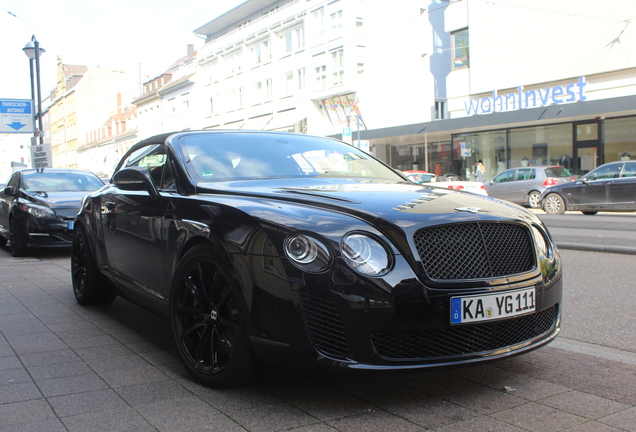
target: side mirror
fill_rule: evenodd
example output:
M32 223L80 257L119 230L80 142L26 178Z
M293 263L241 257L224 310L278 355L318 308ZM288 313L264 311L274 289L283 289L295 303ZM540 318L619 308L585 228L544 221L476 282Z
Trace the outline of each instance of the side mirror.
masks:
M15 188L12 186L6 186L3 190L3 194L13 196L15 195Z
M128 167L116 172L111 179L111 183L117 188L128 191L145 191L149 193L152 198L156 198L159 194L157 188L156 188L148 170L143 167L134 166L132 167Z

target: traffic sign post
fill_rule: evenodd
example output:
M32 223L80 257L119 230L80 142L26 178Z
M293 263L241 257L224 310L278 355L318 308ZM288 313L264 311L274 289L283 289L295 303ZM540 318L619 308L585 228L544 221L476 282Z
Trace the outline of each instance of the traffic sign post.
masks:
M1 119L0 124L0 133L34 133L34 121L33 100L18 99L0 99L0 115Z

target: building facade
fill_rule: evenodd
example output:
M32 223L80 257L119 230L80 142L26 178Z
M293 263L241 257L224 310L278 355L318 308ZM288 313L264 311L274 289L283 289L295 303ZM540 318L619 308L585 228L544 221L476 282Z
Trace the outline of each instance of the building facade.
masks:
M404 0L390 4L360 0L247 0L195 30L206 42L194 52L193 47L163 74L145 83L141 96L112 86L108 94L88 85L106 72L90 71L96 79L81 79L77 85L57 89L49 113L55 166L85 167L77 158L78 149L89 161L109 160L125 148L111 148L108 138L93 146L96 136L89 133L101 128L118 112L115 102L117 92L137 107L136 114L127 120L127 130L137 132L130 141L169 131L204 129L250 129L284 131L330 136L357 144L399 170L422 169L440 174L455 173L470 180L478 159L484 162L487 181L503 169L529 164L563 165L578 176L605 162L636 157L636 29L628 19L636 15L636 3L630 0L611 0L608 4L587 0ZM61 81L69 82L68 70ZM90 151L105 153L88 157Z
M614 0L604 3L577 0L549 1L505 0L455 0L443 6L444 29L450 37L449 51L451 69L446 79L448 118L365 131L362 136L375 146L391 146L389 162L398 169L411 169L414 165L432 172L455 173L470 179L477 161L482 160L486 168L486 181L504 169L530 164L566 166L574 175L581 175L603 163L636 157L636 29L629 21L636 13L636 3L626 0Z
M133 73L99 68L88 68L84 66L65 65L58 56L58 71L57 86L51 96L51 103L48 109L50 134L54 167L75 168L89 169L80 162L80 149L85 146L90 132L100 127L108 119L119 112L121 99L131 102L137 91L137 80Z

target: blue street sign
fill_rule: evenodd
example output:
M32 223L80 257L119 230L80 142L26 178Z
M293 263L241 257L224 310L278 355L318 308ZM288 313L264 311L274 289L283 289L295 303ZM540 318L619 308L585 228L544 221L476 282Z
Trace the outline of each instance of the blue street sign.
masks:
M0 133L34 133L34 117L33 104L32 100L16 99L0 99Z

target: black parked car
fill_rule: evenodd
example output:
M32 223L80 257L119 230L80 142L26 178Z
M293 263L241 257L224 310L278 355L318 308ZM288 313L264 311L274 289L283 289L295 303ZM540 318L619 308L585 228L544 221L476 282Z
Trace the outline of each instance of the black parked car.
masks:
M598 211L621 212L631 212L636 211L636 161L619 161L605 164L600 166L579 178L574 182L551 187L544 192L541 197L542 207L547 214L562 214L568 210L579 211L587 215L595 215Z
M157 135L137 144L124 156L107 187L86 197L75 225L71 263L74 294L80 304L112 302L117 294L168 316L180 360L191 375L203 384L220 387L250 380L262 360L283 365L316 364L343 369L400 370L475 363L527 352L552 341L560 330L562 283L561 262L553 241L539 218L520 207L481 196L411 183L404 176L364 152L337 140L296 134L218 130Z
M73 224L83 198L87 193L95 191L104 185L103 181L91 172L83 170L65 169L24 169L12 174L0 194L0 242L3 246L9 241L12 254L17 257L25 254L28 248L71 247Z

